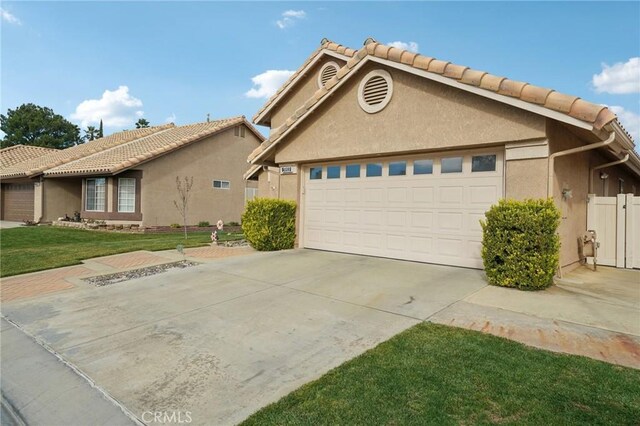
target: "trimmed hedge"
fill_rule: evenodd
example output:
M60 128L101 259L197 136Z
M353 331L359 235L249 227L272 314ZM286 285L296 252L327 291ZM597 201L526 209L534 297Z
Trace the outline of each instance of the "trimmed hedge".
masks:
M489 284L498 286L518 288L524 290L536 290L546 288L553 284L553 277L558 267L560 242L557 232L561 216L552 199L539 199L522 201L502 200L486 213L486 221L480 221L483 230L482 257Z
M296 203L292 201L263 198L255 198L247 203L247 207L242 217L242 228L246 239L253 248L260 251L272 251L277 250L290 249L294 247L295 235L295 225Z

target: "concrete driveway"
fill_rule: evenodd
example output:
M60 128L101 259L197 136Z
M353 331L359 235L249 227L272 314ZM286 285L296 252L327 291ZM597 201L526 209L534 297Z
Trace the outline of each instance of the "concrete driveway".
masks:
M85 284L66 291L2 304L3 315L46 344L88 376L141 420L147 412L188 412L193 424L234 424L258 409L394 335L485 287L482 271L307 250L296 251L254 254L98 288Z

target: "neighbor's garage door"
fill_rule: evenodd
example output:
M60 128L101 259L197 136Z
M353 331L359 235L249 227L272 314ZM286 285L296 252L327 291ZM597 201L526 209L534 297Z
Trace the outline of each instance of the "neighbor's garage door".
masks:
M34 216L34 185L31 183L17 184L19 183L10 183L6 184L2 184L2 216L3 220L12 221L16 221L33 220Z
M303 208L303 247L459 266L483 268L480 253L482 236L480 222L488 208L503 196L503 167L502 154L497 152L471 154L425 155L382 160L376 159L315 165L304 168Z

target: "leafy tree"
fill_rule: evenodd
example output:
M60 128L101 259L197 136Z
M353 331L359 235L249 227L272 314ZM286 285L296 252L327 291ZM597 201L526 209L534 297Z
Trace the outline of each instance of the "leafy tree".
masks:
M144 118L140 118L135 124L136 128L138 129L142 128L146 128L150 127L150 123L145 119Z
M99 127L96 138L100 138L104 137L103 126L103 122L101 118Z
M97 136L98 131L97 130L95 126L89 126L84 130L85 134L84 139L88 141L93 141Z
M83 143L79 127L70 122L60 115L54 113L52 109L30 103L26 103L13 110L8 108L7 115L0 114L0 129L6 134L0 142L1 148L20 144L56 148L60 149Z

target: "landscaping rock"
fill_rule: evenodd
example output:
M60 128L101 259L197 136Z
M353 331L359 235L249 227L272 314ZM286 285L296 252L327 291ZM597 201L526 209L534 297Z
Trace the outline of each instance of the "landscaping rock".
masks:
M99 287L126 281L137 278L159 274L171 269L181 268L181 269L198 265L198 263L184 260L176 262L158 265L121 272L93 277L82 280Z

